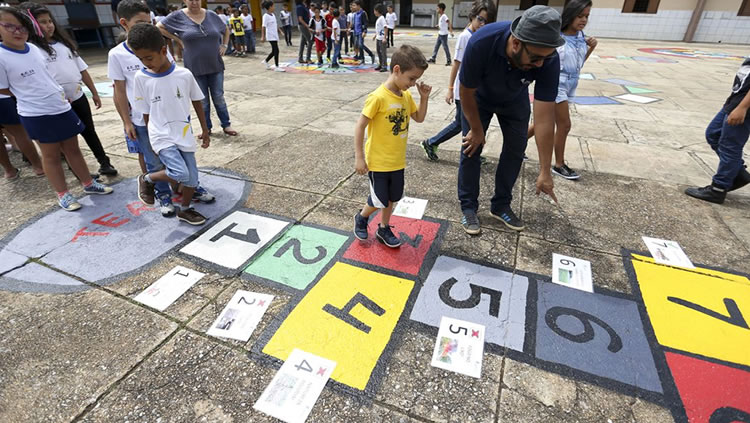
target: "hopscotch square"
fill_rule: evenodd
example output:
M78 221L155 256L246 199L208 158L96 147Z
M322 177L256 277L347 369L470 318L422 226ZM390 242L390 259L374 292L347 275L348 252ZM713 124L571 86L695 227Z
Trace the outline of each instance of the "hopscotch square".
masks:
M296 225L291 228L278 240L248 266L243 272L247 275L252 275L284 285L297 290L305 290L310 283L314 281L318 274L336 257L338 252L349 239L349 236L327 230L304 225Z
M634 255L631 261L645 306L658 343L666 347L745 366L750 366L750 331L746 328L750 321L750 287L747 278L701 268L685 269L655 264L651 258Z
M572 103L582 105L612 105L621 104L621 103L608 97L602 96L577 96L573 97L568 100Z
M410 316L411 320L436 328L440 326L440 320L444 316L484 325L486 329L485 342L501 347L506 347L523 352L525 335L527 295L529 283L528 278L505 271L446 256L439 256L432 268L424 285L420 290Z
M624 94L613 97L617 99L623 100L640 104L648 104L659 101L661 99L633 94Z
M402 245L398 248L389 248L376 240L375 233L380 222L380 213L370 220L368 228L370 236L366 241L355 240L344 254L343 258L389 269L398 272L417 276L428 251L437 237L441 226L439 223L423 220L417 220L396 216L391 217L390 224L394 226L393 233L402 240Z
M603 81L618 85L637 86L645 85L645 84L638 82L631 81L623 79L615 78L611 78L607 79L605 79L601 80Z
M599 377L605 378L652 392L663 393L661 382L643 326L637 303L631 300L597 293L590 293L546 282L540 282L537 286L538 291L536 333L536 357L541 360L564 366Z
M286 360L290 353L297 348L336 362L337 366L331 377L335 381L360 391L369 392L368 386L374 373L379 375L383 372L374 372L384 353L414 287L413 281L383 274L338 262L309 290L278 327L274 325L266 330L271 339L261 349L262 353L281 360Z
M220 266L232 269L238 269L249 260L268 243L274 239L288 226L289 222L245 211L238 210L227 216L194 240L181 249L180 252Z

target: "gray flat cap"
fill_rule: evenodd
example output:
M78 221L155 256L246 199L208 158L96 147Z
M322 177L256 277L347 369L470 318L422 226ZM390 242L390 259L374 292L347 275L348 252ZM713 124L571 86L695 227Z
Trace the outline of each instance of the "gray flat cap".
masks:
M547 6L537 5L528 9L519 17L514 20L511 26L511 32L513 36L523 42L536 45L556 48L566 43L560 34L561 30L561 15L554 9Z

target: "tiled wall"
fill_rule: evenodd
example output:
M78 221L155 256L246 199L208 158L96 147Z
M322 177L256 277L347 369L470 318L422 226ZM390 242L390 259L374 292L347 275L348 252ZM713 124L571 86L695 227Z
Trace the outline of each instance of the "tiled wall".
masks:
M517 6L502 5L498 8L497 15L497 21L511 21L522 14L524 10L519 10ZM562 13L562 7L554 7L558 12Z
M689 10L659 10L657 14L634 13L622 13L621 9L607 8L592 8L589 22L585 31L591 35L605 37L658 40L664 40L681 41L684 37L685 33L693 12Z
M743 17L737 16L737 12L705 11L694 36L694 41L699 42L716 42L731 43L750 44L750 17Z

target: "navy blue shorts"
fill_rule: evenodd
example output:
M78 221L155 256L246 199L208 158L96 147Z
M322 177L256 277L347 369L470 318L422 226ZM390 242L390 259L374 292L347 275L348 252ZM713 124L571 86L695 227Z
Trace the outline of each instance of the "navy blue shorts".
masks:
M16 101L15 97L11 97L7 98L0 98L0 125L17 125L21 123L17 112Z
M370 194L368 198L368 206L379 208L386 208L390 202L397 202L402 199L404 190L404 169L388 172L368 172L370 190Z
M81 133L85 128L85 126L72 109L60 114L56 115L32 117L27 117L21 116L20 119L30 138L41 143L56 143L64 141L73 137Z

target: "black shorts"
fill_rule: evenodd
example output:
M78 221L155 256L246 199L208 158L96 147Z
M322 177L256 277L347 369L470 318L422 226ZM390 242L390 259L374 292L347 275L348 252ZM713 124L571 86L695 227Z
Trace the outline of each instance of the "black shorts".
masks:
M368 197L368 205L378 208L386 208L390 202L397 202L402 199L404 190L404 169L387 172L374 172L372 171L368 173L369 180L370 194Z

